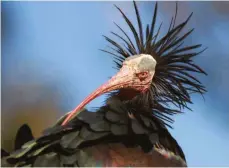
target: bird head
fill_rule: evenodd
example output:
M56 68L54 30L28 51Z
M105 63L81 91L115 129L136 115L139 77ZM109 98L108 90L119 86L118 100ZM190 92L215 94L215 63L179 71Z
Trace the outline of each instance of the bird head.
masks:
M101 86L97 92L98 95L106 93L115 90L124 88L128 88L133 89L140 92L143 92L150 88L150 85L152 81L153 77L155 73L156 61L151 55L145 54L141 54L139 55L135 55L131 57L126 58L123 63L122 66L117 74L112 77L107 83Z
M156 60L150 55L146 54L138 54L140 55L135 55L131 57L126 58L123 62L122 66L116 75L115 75L109 80L98 88L93 92L85 99L80 104L74 111L78 111L94 99L99 96L105 93L124 88L129 88L135 90L139 92L143 92L147 91L150 87L153 77L155 73L156 64ZM68 116L72 116L73 112ZM65 125L66 121L61 125Z
M152 22L146 26L145 33L143 30L143 26L139 12L135 0L134 5L139 31L138 33L133 24L119 7L115 6L119 10L134 36L135 42L131 40L129 36L120 26L116 25L123 34L122 35L112 32L110 32L125 44L123 45L106 36L103 37L111 44L111 50L101 50L112 55L116 58L115 62L119 71L112 78L102 85L91 94L70 113L62 124L64 125L81 109L91 101L102 94L110 92L117 90L119 91L113 94L117 94L120 100L124 100L126 102L139 102L149 106L149 111L158 118L158 117L169 119L163 114L170 115L180 113L182 108L189 108L186 103L192 103L190 95L192 93L198 93L202 94L206 92L205 88L197 78L192 74L194 73L207 74L200 67L193 62L192 58L203 52L206 48L198 52L194 51L202 46L200 44L188 46L184 46L184 40L192 33L194 29L192 29L181 35L181 32L191 18L192 14L183 22L177 25L175 25L177 13L177 2L175 15L172 19L167 33L158 40L158 36L160 32L161 24L156 32L155 27L157 15L157 4L156 2ZM172 109L168 104L173 104L180 109ZM137 107L143 107L141 105Z

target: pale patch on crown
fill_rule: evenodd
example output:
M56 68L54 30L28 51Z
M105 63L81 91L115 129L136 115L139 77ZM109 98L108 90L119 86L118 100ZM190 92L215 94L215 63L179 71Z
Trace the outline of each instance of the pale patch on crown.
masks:
M139 54L141 55L136 55L126 58L124 62L123 61L123 65L125 65L135 68L137 68L138 71L154 71L156 66L156 61L153 57L153 56L146 54Z

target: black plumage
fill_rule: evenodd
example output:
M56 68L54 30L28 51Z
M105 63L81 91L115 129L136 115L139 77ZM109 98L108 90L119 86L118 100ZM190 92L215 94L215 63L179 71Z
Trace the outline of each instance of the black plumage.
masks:
M122 67L122 62L127 58L137 54L150 54L157 62L155 73L150 89L146 93L136 96L134 100L133 99L129 100L131 104L135 105L139 104L140 109L144 105L152 109L151 115L147 113L145 116L156 117L169 126L168 122L174 122L169 116L174 114L181 113L184 108L191 110L188 106L188 104L192 103L190 94L195 93L204 94L206 90L199 80L194 75L194 73L198 73L207 75L206 72L193 62L193 58L207 49L205 48L199 51L195 50L201 47L201 44L189 46L184 46L184 41L193 31L193 29L181 35L182 30L184 29L190 19L191 19L192 13L189 16L185 21L177 25L176 24L176 20L178 9L177 2L176 7L175 15L171 20L168 31L161 39L157 40L157 39L160 32L161 24L156 32L155 30L156 18L157 18L158 4L156 3L151 25L147 24L144 39L143 28L140 15L135 1L134 4L139 30L139 34L132 23L123 12L120 8L116 7L121 13L132 32L135 40L135 46L134 43L121 27L116 24L126 38L126 39L116 33L112 32L113 36L114 35L124 42L124 45L119 44L112 39L105 36L105 39L113 46L112 51L101 50L114 56L116 65L118 69ZM111 96L118 95L126 88L111 93ZM178 108L175 109L171 108L171 104Z
M136 147L140 147L143 151L147 153L151 152L157 142L162 145L165 149L172 151L177 155L181 156L181 158L185 160L184 154L174 138L170 134L164 126L159 120L151 121L143 120L144 125L147 125L147 121L154 124L145 127L135 119L130 119L127 114L128 114L127 107L120 101L114 100L115 103L108 104L102 107L96 112L90 112L85 109L76 117L69 122L64 128L58 129L60 126L58 123L50 129L46 130L43 136L37 139L24 144L21 149L14 152L9 156L5 158L7 162L13 165L22 166L33 165L37 167L44 166L63 166L65 165L84 166L84 164L80 164L82 158L81 153L86 149L90 155L89 148L100 145L121 143L126 147L131 148ZM109 113L113 113L123 120L114 120L108 117ZM88 166L92 166L96 164L96 159L87 158L93 160ZM116 111L117 108L122 110Z
M190 72L206 74L200 67L193 63L192 58L204 51L204 49L198 52L194 50L201 47L201 45L183 46L183 41L191 34L193 30L189 31L183 35L179 35L190 19L192 14L181 24L175 25L178 9L177 4L175 15L172 19L167 34L158 40L158 36L160 32L160 27L156 32L155 28L157 16L158 4L156 3L153 16L152 23L147 25L144 32L140 15L135 1L134 8L136 13L139 31L137 32L134 26L120 8L116 7L120 12L133 34L135 41L131 41L129 36L121 27L116 24L122 33L122 35L113 32L111 33L117 37L125 43L125 45L119 44L109 37L104 36L107 41L112 45L112 51L101 50L115 56L115 63L119 69L126 58L139 54L150 54L157 62L154 77L149 89L145 93L140 93L128 88L122 88L115 92L110 93L104 106L97 109L95 113L90 112L83 108L78 115L73 116L71 120L65 125L61 125L66 118L68 114L62 117L55 125L44 131L43 135L22 145L21 141L16 142L16 150L9 155L2 151L3 158L2 159L3 166L31 166L40 167L73 166L77 167L84 166L136 166L140 167L153 166L186 166L186 161L184 153L179 145L169 132L167 128L173 121L170 115L181 113L183 108L189 108L187 103L192 103L190 95L192 92L202 94L206 91L204 87L196 77ZM131 98L126 97L126 93L135 93ZM175 105L176 109L171 109L171 104Z

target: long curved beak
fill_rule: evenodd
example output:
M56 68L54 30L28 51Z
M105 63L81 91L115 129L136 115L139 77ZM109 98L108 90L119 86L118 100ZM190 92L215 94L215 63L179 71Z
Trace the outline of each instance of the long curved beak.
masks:
M63 122L61 125L63 126L64 125L70 120L71 120L72 116L75 116L78 112L80 110L90 102L97 97L105 93L115 90L125 87L130 86L133 81L133 72L127 67L122 67L118 73L109 80L109 81L102 85L98 88L81 102L67 117Z

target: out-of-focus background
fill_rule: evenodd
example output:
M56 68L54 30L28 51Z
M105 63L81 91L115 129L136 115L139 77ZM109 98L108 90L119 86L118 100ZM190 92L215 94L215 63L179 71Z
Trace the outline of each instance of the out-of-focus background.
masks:
M2 81L2 111L1 119L2 147L8 150L12 149L16 131L24 123L28 123L31 127L35 136L39 136L42 130L53 124L57 118L72 109L91 92L115 73L114 65L110 56L99 51L98 48L104 48L107 44L101 35L108 35L110 31L118 31L113 22L117 23L126 30L128 30L120 14L112 4L115 4L122 8L129 17L136 23L132 2L2 2L1 12L2 16ZM176 116L173 134L181 145L186 155L189 166L229 166L229 49L229 2L184 2L178 2L178 22L184 21L193 10L194 14L186 30L195 27L195 31L187 42L191 44L201 43L209 49L196 59L200 66L210 74L206 77L201 76L201 81L206 85L208 92L205 96L205 101L199 96L193 95L193 112L188 112L184 115ZM166 31L170 20L175 11L175 2L159 2L159 12L157 26L163 21L162 33ZM155 2L138 2L144 24L151 21ZM90 103L88 108L100 106L104 100L104 95Z

